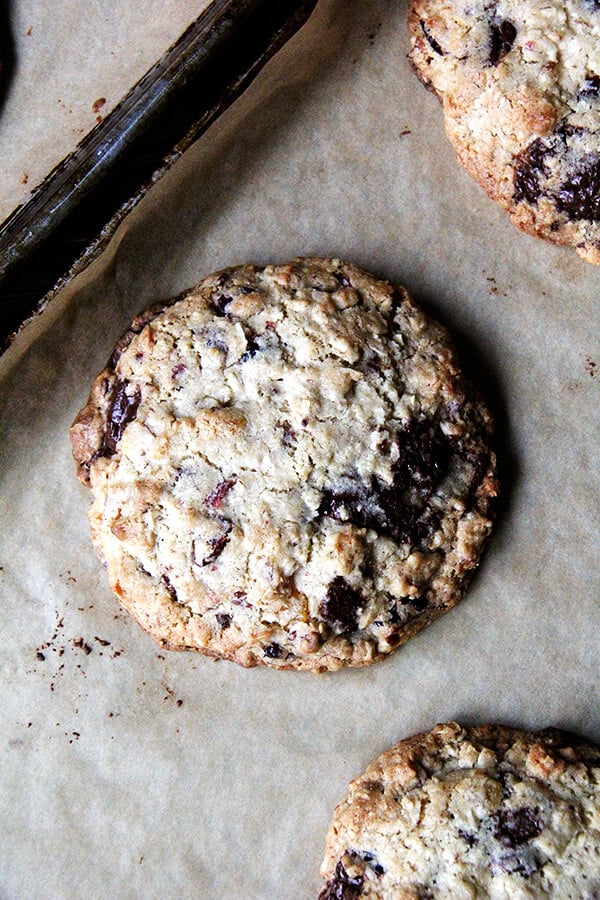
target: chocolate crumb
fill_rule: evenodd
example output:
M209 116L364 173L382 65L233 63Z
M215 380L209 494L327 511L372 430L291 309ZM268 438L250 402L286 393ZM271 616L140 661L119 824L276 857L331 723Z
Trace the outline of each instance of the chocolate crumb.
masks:
M438 42L431 34L429 30L423 21L421 21L420 25L424 36L431 48L436 54L442 56L446 55L444 51Z
M500 810L492 817L494 824L494 835L501 844L508 848L514 848L528 842L541 833L543 827L535 809L528 807Z
M346 870L342 862L340 860L336 867L334 877L329 880L319 895L318 900L356 900L361 896L364 880L363 876L351 877Z
M518 31L510 20L502 20L501 22L491 22L490 55L490 64L494 66L498 65L511 50Z
M272 659L277 659L281 658L282 654L282 648L280 644L274 642L270 644L265 646L263 652L266 657Z

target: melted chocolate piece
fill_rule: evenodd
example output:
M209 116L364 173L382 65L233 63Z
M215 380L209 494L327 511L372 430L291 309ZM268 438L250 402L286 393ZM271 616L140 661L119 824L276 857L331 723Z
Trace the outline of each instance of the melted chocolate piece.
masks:
M133 395L127 395L128 381L117 381L114 390L107 417L102 447L103 455L112 456L116 451L117 446L127 425L135 419L141 400L140 388L136 387Z
M557 209L567 215L570 220L575 221L579 220L600 221L600 159L594 156L583 161L581 167L570 176L560 187L554 198Z
M437 485L448 471L451 452L448 439L436 424L425 419L420 421L413 420L407 428L398 435L399 458L394 468L395 481L402 480L406 487L418 486L422 490L429 492Z
M494 835L502 846L513 849L526 843L542 832L543 826L534 809L530 807L521 807L523 808L499 810L492 818L494 823Z
M493 21L490 26L491 32L489 58L490 65L495 66L510 52L517 34L517 30L510 20Z
M364 880L363 876L352 877L348 874L341 861L336 866L334 877L328 881L324 888L320 892L318 900L356 900L361 896Z
M393 485L385 485L376 477L367 485L350 475L339 489L324 489L320 510L322 514L388 535L398 542L406 541L415 544L426 539L439 523L439 514L425 508L426 501L448 472L452 454L452 444L436 424L428 420L413 422L395 437L399 456L393 468Z
M319 612L322 618L337 633L349 632L356 628L358 617L365 603L364 599L361 594L349 585L342 576L338 576L329 584L326 596L321 602Z
M427 27L423 21L421 21L420 25L424 36L431 48L435 53L441 56L447 55L435 38L431 34Z
M516 158L514 181L514 192L513 197L516 202L527 202L533 205L537 204L541 193L539 185L540 176L547 174L545 159L550 151L548 146L540 139L536 139L520 154Z

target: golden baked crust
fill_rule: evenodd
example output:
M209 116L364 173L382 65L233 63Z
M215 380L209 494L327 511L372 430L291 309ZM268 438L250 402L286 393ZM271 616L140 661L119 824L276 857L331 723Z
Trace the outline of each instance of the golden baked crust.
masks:
M217 273L175 302L138 318L94 383L89 400L71 427L71 439L80 477L95 495L90 515L94 545L107 566L112 589L135 618L163 647L197 650L243 664L320 671L367 664L385 656L460 600L491 529L490 504L496 492L494 455L490 449L491 418L478 395L462 376L447 331L420 312L405 293L340 260L303 259L279 266L242 266Z
M597 897L600 890L600 750L569 734L552 729L533 734L498 725L466 727L450 722L401 742L369 765L363 775L351 783L347 797L337 807L329 830L322 874L326 881L320 900L368 898L484 898Z
M541 5L537 0L502 0L492 3L481 0L411 0L408 19L411 42L411 61L420 79L436 93L443 106L447 134L466 170L502 208L519 229L555 243L570 245L589 263L600 264L600 8L594 0L559 0Z

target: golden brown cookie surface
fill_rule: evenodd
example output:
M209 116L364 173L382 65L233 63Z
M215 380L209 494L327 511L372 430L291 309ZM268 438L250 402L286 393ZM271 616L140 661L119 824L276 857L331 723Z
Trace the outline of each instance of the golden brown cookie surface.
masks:
M243 266L215 274L168 307L141 315L118 346L107 369L96 378L89 401L72 426L71 436L81 479L90 485L95 499L90 514L94 545L108 568L111 587L142 626L165 647L198 650L243 664L320 671L367 664L384 656L459 601L491 528L488 508L496 490L494 457L489 447L490 419L482 401L461 375L447 331L419 311L403 289L395 289L351 264L314 259L263 268Z

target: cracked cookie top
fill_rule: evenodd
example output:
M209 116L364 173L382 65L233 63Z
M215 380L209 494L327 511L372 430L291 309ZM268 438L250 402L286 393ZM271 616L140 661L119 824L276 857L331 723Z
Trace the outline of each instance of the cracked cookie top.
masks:
M544 4L534 0L412 0L409 15L412 62L421 80L434 91L443 104L447 133L468 173L508 212L516 227L556 243L572 245L585 260L600 264L600 4L594 0L553 0Z
M351 783L347 798L337 807L328 834L322 874L326 881L319 900L356 900L361 897L400 900L422 900L426 898L491 898L495 899L556 897L592 900L600 895L600 750L574 736L551 729L534 734L500 726L463 727L451 722L402 742L372 763L361 777Z
M259 664L319 671L365 665L383 657L460 600L491 528L489 505L496 492L494 456L489 447L491 419L477 393L461 375L448 333L416 307L405 292L339 260L301 259L285 265L235 267L213 275L169 305L152 308L136 319L118 344L106 369L96 378L89 399L72 426L71 438L80 478L93 492L90 520L94 545L107 566L111 587L139 623L165 648L198 650L248 666Z

